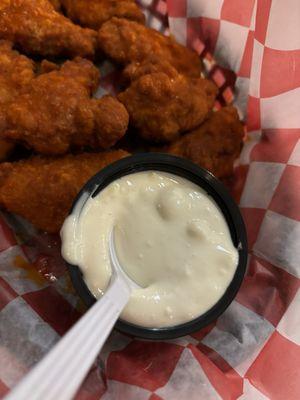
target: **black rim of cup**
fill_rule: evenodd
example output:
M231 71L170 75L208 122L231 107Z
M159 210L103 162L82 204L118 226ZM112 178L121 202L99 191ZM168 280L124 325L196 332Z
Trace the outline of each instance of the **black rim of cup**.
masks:
M188 179L203 189L215 200L222 212L228 224L232 240L239 253L239 262L234 277L226 291L217 303L209 310L195 319L179 325L160 328L151 328L135 325L120 319L116 323L115 328L123 333L147 339L156 339L160 340L176 338L195 332L208 325L215 320L224 312L234 299L240 287L245 274L247 262L247 237L244 223L238 207L223 184L208 171L183 158L161 153L142 153L126 157L111 164L103 169L88 181L76 197L70 212L71 214L78 201L83 195L87 200L90 196L95 197L102 189L120 177L133 173L150 170L166 172ZM84 281L82 273L78 267L68 264L71 279L75 290L89 308L96 300L89 290Z

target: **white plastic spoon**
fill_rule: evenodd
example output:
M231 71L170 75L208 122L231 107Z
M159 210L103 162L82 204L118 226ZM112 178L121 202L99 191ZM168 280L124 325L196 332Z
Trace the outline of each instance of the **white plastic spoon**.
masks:
M114 229L110 237L109 246L112 269L112 275L109 287L101 299L99 299L41 361L20 383L4 400L68 400L73 398L92 364L105 342L119 316L129 299L132 290L139 287L136 283L131 280L121 267L116 254L114 242Z

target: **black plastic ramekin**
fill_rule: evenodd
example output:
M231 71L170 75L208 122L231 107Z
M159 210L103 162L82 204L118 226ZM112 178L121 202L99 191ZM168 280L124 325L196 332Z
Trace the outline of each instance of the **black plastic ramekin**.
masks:
M234 276L229 286L224 294L216 304L209 310L197 318L186 323L170 327L156 328L151 328L135 325L120 319L116 323L115 328L124 333L147 339L157 339L161 340L174 338L190 334L208 325L223 313L233 300L239 289L243 279L246 270L247 258L247 238L244 223L238 207L223 184L210 173L185 159L166 154L156 153L143 153L127 157L117 161L103 169L88 181L77 196L72 206L71 213L78 201L83 196L88 199L89 196L94 197L104 188L115 180L125 175L141 171L154 170L167 172L187 179L196 184L203 189L215 200L222 212L228 224L232 240L239 253L239 262ZM89 290L83 279L82 273L78 267L73 265L69 265L69 271L74 287L87 306L91 306L96 300Z

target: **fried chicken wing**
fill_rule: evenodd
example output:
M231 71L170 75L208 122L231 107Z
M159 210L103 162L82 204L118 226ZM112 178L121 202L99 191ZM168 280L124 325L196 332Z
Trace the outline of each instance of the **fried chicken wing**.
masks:
M78 58L74 60L65 62L60 69L39 75L31 81L22 94L6 107L5 127L0 132L0 137L21 143L41 154L53 155L64 154L72 147L82 147L87 146L97 149L105 149L110 147L125 134L128 123L128 114L125 108L117 99L110 96L106 96L100 99L94 99L90 97L98 84L99 74L98 69L88 60Z
M63 157L54 159L49 158L37 157L15 163L4 163L0 164L0 204L10 212L20 215L42 230L53 233L58 232L77 194L86 182L90 178L107 165L115 161L128 155L125 151L119 150L93 154L84 153L79 155L67 155Z
M134 21L114 17L103 24L98 33L99 45L103 52L113 60L121 64L126 65L135 62L140 62L146 60L155 56L170 63L179 72L187 76L196 78L200 76L201 68L201 64L200 59L197 53L177 43L173 38L165 36L153 29L148 28Z
M72 57L79 56L92 58L94 56L97 39L97 35L95 31L82 28L76 25L55 10L52 4L47 0L0 0L0 38L9 40L22 49L25 53L42 55L43 56L68 56Z
M198 128L193 131L188 133L165 149L166 152L189 159L200 166L208 170L221 179L223 179L231 176L233 172L233 167L234 161L238 158L242 148L244 132L242 123L239 120L238 113L234 107L229 106L223 108L219 111L212 113L212 116Z
M27 86L34 76L34 70L35 66L33 62L26 57L21 55L12 49L12 45L9 41L0 40L0 131L3 126L5 121L5 109L6 105L15 99L19 94L23 88ZM14 146L13 143L4 140L0 140L0 161L4 161L11 152Z
M174 140L179 137L180 133L193 129L202 123L213 106L217 90L214 84L210 81L200 78L188 78L178 73L171 66L169 71L161 72L147 73L134 80L126 90L118 95L118 99L125 105L130 117L130 124L137 129L137 133L145 140L158 143L169 142ZM134 73L136 77L140 74L138 69ZM145 72L146 67L142 65L143 72Z
M113 17L125 18L131 20L141 23L145 23L145 17L141 10L136 4L135 0L88 0L90 1L82 0L60 0L61 4L67 16L76 23L78 23L83 26L97 30L100 28L103 23L109 20Z

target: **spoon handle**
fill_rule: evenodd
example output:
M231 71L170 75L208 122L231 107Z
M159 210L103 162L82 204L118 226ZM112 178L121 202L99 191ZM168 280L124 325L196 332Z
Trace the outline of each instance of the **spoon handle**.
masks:
M44 358L21 382L6 398L6 400L55 400L60 399L67 400L72 399L106 340L121 312L129 299L130 293L126 284L116 275L109 288L103 297L97 301Z

